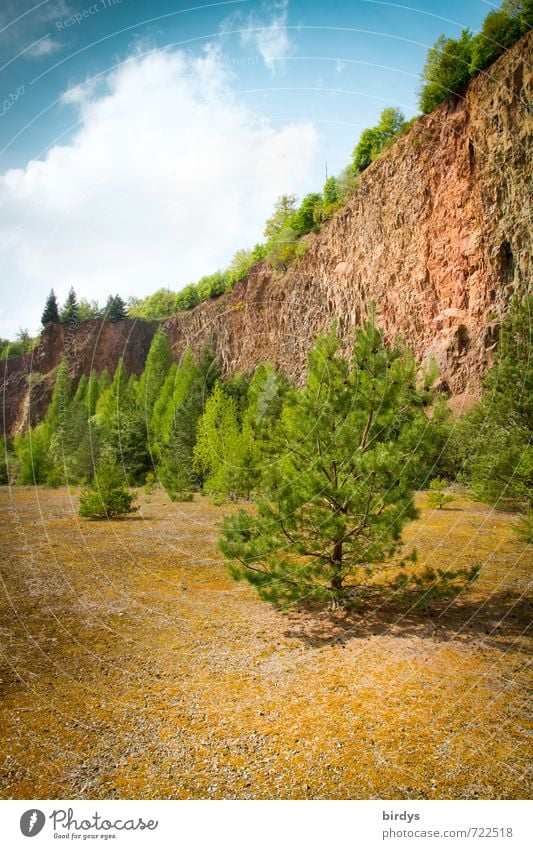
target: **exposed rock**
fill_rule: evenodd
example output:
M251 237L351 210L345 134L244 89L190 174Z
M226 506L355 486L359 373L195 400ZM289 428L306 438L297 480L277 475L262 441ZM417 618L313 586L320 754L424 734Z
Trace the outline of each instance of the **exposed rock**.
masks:
M491 363L500 325L514 293L526 291L531 275L532 242L530 193L532 170L531 142L533 121L532 62L533 33L527 35L485 72L472 81L464 97L455 97L418 121L360 176L359 187L342 211L323 227L320 234L308 237L308 254L279 278L263 263L229 294L172 317L166 324L174 353L178 359L189 344L197 351L210 341L224 373L251 370L260 362L268 359L298 381L303 378L308 350L317 334L336 322L347 346L373 300L388 340L401 336L413 350L420 365L435 360L441 369L439 384L464 401L478 396L483 375ZM65 349L74 381L92 368L113 370L122 354L128 369L139 373L157 323L127 321L116 324L89 321L64 339L64 329L57 325L46 329L33 357L14 358L5 365L6 378L3 390L4 425L9 433L42 415L50 394L52 375ZM33 369L49 376L29 391L26 374Z
M141 373L158 322L127 320L114 323L96 320L82 323L79 327L69 327L62 324L50 324L42 331L40 343L30 355L11 358L1 363L3 428L5 433L13 433L24 428L29 423L34 424L41 420L46 411L53 387L56 369L64 355L68 358L70 376L75 388L82 374L89 375L93 369L100 373L107 368L110 372L114 371L121 356L128 372Z

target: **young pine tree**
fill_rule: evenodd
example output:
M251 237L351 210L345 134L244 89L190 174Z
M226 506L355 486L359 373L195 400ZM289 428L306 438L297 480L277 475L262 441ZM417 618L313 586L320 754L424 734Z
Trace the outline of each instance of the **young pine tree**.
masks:
M219 545L234 579L250 581L263 599L282 606L303 601L330 602L333 607L369 596L381 598L392 591L406 595L411 587L419 598L426 592L453 592L461 581L474 577L473 573L440 574L424 571L409 576L401 564L390 586L371 580L379 564L387 562L400 547L402 527L417 515L413 500L414 489L422 475L421 467L432 462L432 428L423 411L424 398L415 385L415 367L412 357L397 347L389 351L372 317L358 335L351 363L339 356L339 342L333 333L319 339L309 357L307 384L300 390L288 394L273 440L270 465L265 470L262 485L264 496L259 502L255 516L244 510L224 519Z
M128 490L124 475L116 463L112 452L107 448L103 453L92 483L84 488L80 495L79 516L91 519L110 519L121 518L139 509L134 504L136 496Z

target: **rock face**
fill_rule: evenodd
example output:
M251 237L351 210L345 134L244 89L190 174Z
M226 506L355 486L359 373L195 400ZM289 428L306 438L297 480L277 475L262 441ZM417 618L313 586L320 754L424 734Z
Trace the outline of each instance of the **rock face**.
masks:
M47 409L53 387L55 371L63 356L68 357L69 371L75 387L82 374L89 375L94 368L98 374L106 368L112 373L123 356L126 371L141 374L152 339L159 322L128 320L115 323L96 320L82 323L78 328L57 324L48 325L42 332L40 342L30 355L11 358L0 364L1 390L4 433L10 434L22 429L29 423L34 424L42 419Z
M498 326L514 293L525 291L531 271L532 241L530 196L533 111L531 58L533 39L532 32L471 84L464 96L455 98L420 120L360 176L359 188L345 207L317 236L310 237L307 255L278 280L265 265L255 268L248 281L217 301L205 302L189 313L174 316L167 324L175 353L179 354L189 342L198 348L209 337L225 371L248 370L268 358L297 380L303 375L307 351L317 333L329 327L334 319L347 342L366 314L371 301L376 303L379 320L390 341L398 334L412 347L420 364L434 358L441 369L441 381L454 396L477 394L497 338Z
M459 403L477 396L498 337L499 325L514 294L527 291L532 267L531 191L533 110L532 75L533 32L528 34L484 73L472 81L463 96L457 96L420 119L359 177L359 186L342 211L323 227L319 235L310 236L307 254L281 277L263 263L229 294L172 317L165 324L177 359L190 344L196 352L210 342L224 373L251 370L260 362L268 359L298 381L304 376L307 352L317 334L336 322L347 348L355 330L367 314L370 303L375 302L379 321L390 341L399 335L410 345L420 365L434 359L440 368L440 382ZM30 368L46 374L56 367L65 349L75 379L92 367L114 369L121 353L129 369L139 372L157 323L128 321L112 325L93 321L70 333L71 341L64 339L62 327L47 328L32 358L10 359L3 391L5 426L9 432L41 417L50 393L50 378L29 391L26 375Z

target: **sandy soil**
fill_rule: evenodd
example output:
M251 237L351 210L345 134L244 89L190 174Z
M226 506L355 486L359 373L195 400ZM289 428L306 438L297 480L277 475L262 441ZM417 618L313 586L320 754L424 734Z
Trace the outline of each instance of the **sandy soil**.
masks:
M0 591L0 794L4 798L518 798L528 796L527 749L528 628L533 606L527 595L533 549L517 541L509 529L514 517L459 499L446 511L425 510L406 536L417 545L420 563L436 565L483 563L481 580L455 603L414 615L390 610L347 618L279 612L261 602L250 587L229 581L216 549L217 523L226 510L199 498L192 504L170 504L162 492L140 497L141 515L121 522L90 522L77 518L77 495L64 489L2 488L0 495L1 548Z

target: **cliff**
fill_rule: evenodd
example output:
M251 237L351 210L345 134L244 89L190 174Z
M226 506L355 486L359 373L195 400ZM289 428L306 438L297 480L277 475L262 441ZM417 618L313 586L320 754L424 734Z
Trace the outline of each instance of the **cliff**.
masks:
M0 363L0 368L3 432L10 434L22 429L29 423L34 424L41 420L46 411L52 392L56 369L64 355L68 358L70 376L75 387L82 374L89 375L94 368L98 374L106 368L112 373L123 356L126 371L141 374L152 339L159 323L135 320L127 320L115 323L96 320L85 322L76 328L58 324L49 324L42 332L40 342L31 354L11 358Z
M209 341L225 374L251 370L260 362L268 359L298 381L303 377L307 353L316 335L336 321L347 347L373 300L388 340L401 336L413 350L420 365L435 359L440 367L440 382L459 405L476 397L497 341L499 325L514 293L528 289L532 258L531 203L532 59L533 33L528 34L484 73L472 81L463 96L455 97L427 116L422 117L360 176L359 186L341 212L324 225L319 235L309 236L307 254L281 277L263 263L230 293L173 317L165 323L177 359L189 344L198 352ZM114 325L90 321L64 339L64 329L56 325L46 329L33 357L14 358L8 362L3 390L4 425L8 433L41 416L49 397L51 375L65 350L75 380L92 368L113 370L122 354L129 369L140 372L156 323L126 321ZM31 369L50 376L30 390L26 375Z

